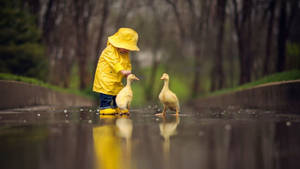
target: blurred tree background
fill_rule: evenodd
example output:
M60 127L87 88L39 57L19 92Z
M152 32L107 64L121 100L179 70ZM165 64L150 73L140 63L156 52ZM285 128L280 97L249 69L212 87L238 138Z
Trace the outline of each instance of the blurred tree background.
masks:
M170 88L176 92L181 101L200 96L220 89L234 87L263 77L272 73L295 69L300 69L300 0L137 0L1 0L0 45L0 72L7 72L37 78L58 86L83 90L92 94L91 89L94 73L99 55L106 45L107 37L117 31L119 27L131 27L139 33L139 46L142 51L131 53L133 71L141 80L133 85L135 106L140 106L157 101L157 96L162 86L162 82L159 78L164 71L170 75Z
M0 5L0 15L1 19L0 24L0 53L1 57L0 64L0 72L7 72L36 78L46 80L48 70L47 65L47 58L44 52L44 47L41 43L41 32L38 28L35 22L35 17L29 13L26 9L22 8L22 5L19 1L1 0Z

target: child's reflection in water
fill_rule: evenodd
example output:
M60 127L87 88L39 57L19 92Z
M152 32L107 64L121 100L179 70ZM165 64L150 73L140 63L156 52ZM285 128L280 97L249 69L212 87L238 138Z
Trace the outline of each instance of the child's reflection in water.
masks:
M129 169L131 166L131 142L132 128L132 123L131 119L127 118L116 118L116 116L104 115L100 117L101 126L94 126L93 131L94 146L96 157L96 164L97 168L106 169ZM122 145L123 137L125 140L125 149Z

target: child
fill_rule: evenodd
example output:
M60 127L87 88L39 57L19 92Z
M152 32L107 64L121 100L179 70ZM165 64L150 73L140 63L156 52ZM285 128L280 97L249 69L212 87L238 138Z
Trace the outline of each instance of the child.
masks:
M127 28L120 28L116 33L108 38L107 47L103 50L99 59L95 74L93 88L94 92L100 93L100 115L109 114L117 114L116 96L123 87L124 87L121 81L124 76L127 77L131 72L131 66L129 54L130 51L139 51L137 44L138 38L138 34L133 29ZM126 113L125 111L121 113Z

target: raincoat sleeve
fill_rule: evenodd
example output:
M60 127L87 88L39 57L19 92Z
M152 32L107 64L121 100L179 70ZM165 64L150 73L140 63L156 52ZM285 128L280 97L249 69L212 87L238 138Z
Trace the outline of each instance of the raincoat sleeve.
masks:
M103 52L103 58L117 73L122 70L125 70L123 66L120 64L120 60L118 56L118 55L115 54L113 50L107 50Z

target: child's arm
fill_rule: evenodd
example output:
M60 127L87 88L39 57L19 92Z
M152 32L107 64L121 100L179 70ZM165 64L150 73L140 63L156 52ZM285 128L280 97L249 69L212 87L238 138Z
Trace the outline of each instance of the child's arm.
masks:
M132 73L131 72L130 70L125 70L125 68L120 64L119 59L114 53L113 50L105 49L102 54L101 57L103 57L103 59L107 61L107 63L116 71L114 72L119 72L123 75L126 76Z

